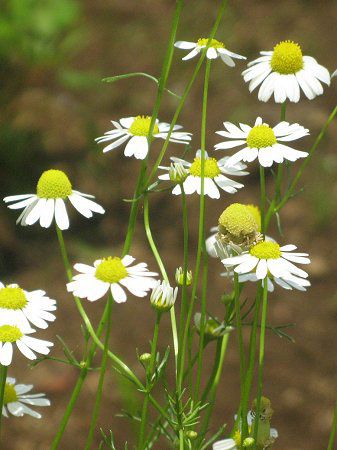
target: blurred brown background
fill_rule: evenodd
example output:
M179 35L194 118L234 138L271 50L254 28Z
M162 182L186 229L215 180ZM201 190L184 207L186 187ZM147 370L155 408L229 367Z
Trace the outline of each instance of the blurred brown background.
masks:
M103 77L134 71L142 71L159 76L175 2L167 0L101 0L91 1L61 0L57 1L9 0L0 3L0 124L1 196L33 192L40 173L49 168L60 168L68 173L75 188L94 195L107 211L106 215L89 221L73 213L70 228L65 235L72 261L92 262L98 256L120 252L125 234L130 204L121 200L132 196L139 161L124 158L120 149L104 155L93 140L111 127L109 120L131 115L151 114L156 85L147 79L131 79L108 85L100 82ZM304 192L291 201L282 212L284 235L279 242L294 243L313 257L310 272L312 287L306 294L278 289L269 299L269 322L275 325L297 323L290 333L296 340L295 345L268 332L264 394L271 398L275 412L273 423L281 435L273 448L283 450L322 450L326 448L337 391L336 368L336 222L337 164L335 119L300 184ZM230 3L216 37L233 51L254 59L260 50L270 50L279 40L292 39L300 43L305 54L314 56L331 71L337 68L336 47L337 6L335 0L315 1L304 0L264 1L238 0ZM24 228L14 226L17 214L3 206L0 211L1 281L19 283L28 290L42 288L58 301L57 321L38 335L56 342L52 355L62 357L62 350L54 335L61 335L80 360L82 352L80 320L72 299L65 291L65 277L53 229L43 230L37 226ZM45 450L49 448L78 373L74 368L49 361L32 368L27 367L26 360L17 353L9 373L23 383L34 383L36 392L46 392L53 405L43 410L43 420L28 417L4 419L3 450ZM280 106L258 103L256 93L250 95L240 75L246 64L240 62L231 70L220 61L213 63L210 86L207 142L210 149L219 140L214 133L225 120L252 123L259 114L272 125L279 120ZM130 299L126 305L115 305L112 346L141 377L142 369L137 360L135 346L141 352L148 351L154 316L147 299ZM180 199L167 194L151 195L151 214L156 240L171 274L182 263L181 208ZM134 427L126 420L115 416L123 407L136 412L142 398L130 391L126 382L110 371L107 380L99 424L106 432L112 428L119 449L127 439L133 445ZM312 135L299 143L296 148L308 149L336 102L337 79L323 96L288 107L287 120L299 122L310 129ZM224 368L212 430L225 421L231 426L239 395L239 372L236 340L233 334ZM90 372L60 447L64 450L83 449L99 374ZM192 40L206 36L214 20L219 1L186 1L177 39ZM232 201L257 203L257 166L252 164L243 190L234 196L222 195L221 200L207 202L207 227L214 226L221 211ZM179 123L194 134L193 149L198 148L202 73L185 106ZM176 51L168 85L173 91L181 93L197 61L180 62L184 52ZM209 272L209 311L221 314L222 306L219 301L224 281L219 276L222 264L212 259ZM148 249L140 218L131 254L156 267ZM198 197L189 197L191 250L196 249L197 235ZM160 114L160 120L170 121L177 103L173 97L165 95ZM94 323L101 315L103 303L84 304ZM172 342L168 318L160 337L160 349ZM168 155L180 155L181 147L171 144ZM205 364L205 378L215 349L212 343L209 347L209 364ZM97 432L93 448L98 448L101 438ZM161 147L158 141L153 147L155 156ZM167 448L164 442L155 449Z

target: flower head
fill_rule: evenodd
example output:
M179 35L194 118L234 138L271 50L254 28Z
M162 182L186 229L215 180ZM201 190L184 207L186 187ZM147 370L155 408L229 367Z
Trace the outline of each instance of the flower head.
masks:
M4 198L4 203L11 203L8 207L11 209L23 209L23 210L16 222L23 226L32 225L39 221L41 227L49 228L54 218L58 227L62 230L69 228L69 219L65 204L68 199L78 212L87 218L93 217L93 212L101 214L105 212L102 207L90 199L95 197L72 189L72 185L69 179L65 173L59 170L52 169L43 172L37 184L36 194L29 194L9 196Z
M207 50L206 57L209 59L217 59L219 56L223 62L230 67L234 67L235 63L233 59L246 59L246 57L240 55L232 52L226 49L224 44L216 39L212 39L209 46ZM177 41L174 45L178 48L184 50L191 50L182 60L187 60L193 58L199 54L207 47L209 40L208 38L200 38L196 43L192 42L184 41Z
M310 260L307 253L293 253L297 246L291 245L287 245L280 247L278 243L274 241L269 241L265 240L254 245L248 250L244 252L240 255L223 259L222 262L226 267L234 267L234 271L240 275L254 273L257 280L262 280L267 277L274 277L274 279L283 280L287 284L295 279L308 277L307 273L292 263L305 264L309 264Z
M27 414L35 418L40 418L43 416L26 405L39 406L50 406L50 401L46 398L44 393L34 394L28 394L32 389L34 385L16 384L16 379L8 377L6 380L4 395L4 399L2 411L2 415L7 417L11 414L17 417L21 417Z
M55 315L50 312L56 310L56 301L46 296L44 291L40 290L29 292L24 290L16 284L12 284L5 286L0 281L0 325L9 324L14 324L21 328L30 328L29 321L36 327L44 329L48 327L48 322L55 321Z
M248 68L242 73L245 81L249 83L249 91L251 92L261 85L259 90L258 97L260 101L267 102L274 93L275 103L283 103L288 99L292 102L298 102L300 98L300 88L308 99L312 99L323 93L322 83L330 85L330 76L328 70L322 66L318 64L314 58L309 56L303 56L301 47L296 43L292 41L282 41L276 45L272 51L264 51L260 52L261 56L248 64Z
M174 304L177 298L178 288L172 288L168 282L164 280L162 281L158 280L155 286L153 287L152 292L150 297L150 301L153 308L160 312L165 312L170 310Z
M306 157L309 153L296 150L283 143L296 140L309 134L309 130L296 123L291 125L284 121L272 128L267 124L262 122L262 118L258 117L253 128L243 123L239 127L229 122L224 122L225 131L217 131L216 133L228 139L228 140L220 143L215 146L216 150L225 149L225 150L240 146L244 147L228 159L227 164L231 165L236 164L241 161L247 162L251 162L258 158L260 164L265 167L269 167L274 163L282 163L284 160L295 161L300 158Z
M182 267L180 267L176 269L175 276L175 280L177 284L178 285L183 286L184 282L184 271ZM192 276L192 271L190 270L188 271L187 269L186 276L186 286L187 286L191 285L193 277Z
M96 143L107 143L111 141L111 143L104 147L103 152L105 153L118 147L127 141L129 141L125 147L124 155L128 157L134 156L137 159L144 159L147 155L149 147L149 143L148 139L157 138L166 139L170 129L170 124L156 120L153 129L152 136L149 136L150 131L151 117L147 116L135 116L120 119L119 122L113 121L114 129L103 134L103 136L96 138ZM179 125L175 125L169 139L172 142L183 144L188 144L191 139L191 133L176 131L183 127Z
M242 164L231 165L227 164L228 157L217 160L215 158L209 157L207 152L205 152L204 167L204 193L210 197L216 199L220 198L220 193L219 188L230 194L236 193L238 189L242 188L244 185L235 181L224 175L230 175L241 176L249 174L243 170L247 167ZM200 196L201 188L201 150L198 150L194 159L193 163L188 162L178 158L172 157L171 160L176 163L181 163L184 168L188 171L188 175L183 183L184 192L188 195L197 192ZM173 195L178 195L182 192L180 184L177 184L172 191ZM170 175L168 173L159 176L159 179L164 180L170 180ZM160 167L168 172L170 169L166 167Z
M116 256L100 259L95 261L93 266L82 264L75 264L74 268L79 272L67 286L67 290L75 296L82 298L86 298L90 301L95 301L101 298L110 290L114 300L118 303L126 302L127 297L124 287L132 294L138 297L144 297L151 288L155 285L156 281L153 277L158 273L148 271L146 263L139 263L133 266L130 265L136 260L132 256L127 255L122 258Z
M11 365L13 353L13 344L16 344L21 353L29 359L33 360L37 358L34 352L46 355L50 352L50 347L54 344L50 342L32 337L28 335L36 331L30 328L20 328L16 325L3 324L5 325L0 325L0 364L7 366Z

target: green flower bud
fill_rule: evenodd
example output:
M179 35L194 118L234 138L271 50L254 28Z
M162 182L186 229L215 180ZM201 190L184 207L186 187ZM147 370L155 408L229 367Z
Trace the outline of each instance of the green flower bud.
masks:
M185 180L189 174L189 173L185 168L182 163L178 162L174 163L171 163L169 171L169 176L171 181L177 184L182 184Z
M249 448L253 447L253 446L255 442L253 438L252 437L248 437L244 440L243 445L244 448Z
M180 267L176 269L175 276L175 280L177 284L178 285L183 286L184 278L184 273L182 267ZM186 272L186 285L187 286L191 285L192 281L192 271L191 270Z
M192 430L190 430L185 433L185 434L188 439L193 440L197 439L198 435L198 433Z

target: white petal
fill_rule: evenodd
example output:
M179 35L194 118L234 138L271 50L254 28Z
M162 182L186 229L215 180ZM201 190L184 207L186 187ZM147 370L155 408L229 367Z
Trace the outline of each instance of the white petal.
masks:
M196 47L197 44L193 42L185 41L178 41L173 45L177 48L187 50L191 49Z
M268 271L267 262L265 259L261 259L258 264L256 268L256 275L257 279L264 279L267 275Z
M146 156L148 152L148 142L146 137L144 136L133 136L128 143L125 148L124 152L125 156L130 157L134 155L136 159L145 159Z
M13 351L13 347L12 343L8 342L5 342L0 350L0 363L4 366L8 366L10 365L12 361Z
M48 199L42 198L41 197L27 216L24 222L28 225L32 225L37 222L40 218L41 214L42 214L46 204L47 200Z
M114 142L103 148L103 153L105 153L109 151L113 150L113 149L118 147L128 140L131 137L129 136L131 135L127 134L114 141Z
M54 216L55 203L55 199L48 199L45 206L45 210L43 212L40 217L40 226L46 228L50 227L51 224Z
M60 229L60 230L64 230L69 228L69 220L64 200L59 198L55 200L55 218L57 225Z
M115 283L111 284L111 292L115 302L120 303L126 302L127 298L125 291L121 287L118 283Z
M184 57L183 56L182 60L187 60L191 59L200 53L200 49L201 48L197 47L195 48Z

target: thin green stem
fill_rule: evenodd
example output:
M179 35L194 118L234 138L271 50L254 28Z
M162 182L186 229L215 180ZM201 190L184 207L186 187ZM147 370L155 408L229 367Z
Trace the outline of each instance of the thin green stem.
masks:
M275 188L275 200L278 202L280 200L281 194L281 187L283 175L283 163L279 163L278 166L276 181ZM286 101L282 103L281 108L280 120L281 122L285 120L286 114L286 109L287 105Z
M243 337L242 323L241 316L240 293L240 287L239 283L238 274L234 271L234 302L236 322L237 333L239 349L240 359L240 381L241 389L240 387L241 397L240 404L241 406L244 389L246 365L245 356Z
M186 196L183 185L181 185L182 195L183 224L183 279L181 309L180 315L179 332L179 348L181 347L183 334L183 326L185 319L186 312L187 306L187 284L188 258L188 241L189 237L188 222L188 214L187 209Z
M149 366L147 372L147 392L144 399L142 411L139 436L138 441L138 450L142 450L144 447L144 440L147 422L148 409L149 399L149 394L151 387L151 380L154 370L155 362L157 347L159 332L159 328L161 316L161 312L157 312L156 320L154 330L153 337L151 345L151 357Z
M201 54L201 55L190 80L187 85L183 93L179 102L175 113L172 119L169 131L162 148L157 159L149 176L147 181L145 191L149 185L150 185L165 154L169 144L169 140L174 127L179 117L188 96L198 74L206 56L206 51ZM216 19L209 36L209 43L206 49L208 48L211 42L215 35L226 8L227 0L222 0Z
M198 237L198 242L195 268L193 282L192 293L189 307L184 329L182 344L179 361L178 376L178 390L181 392L184 369L186 347L193 310L198 284L202 251L205 250L205 206L204 183L205 157L206 124L207 116L207 104L209 80L210 74L211 60L207 59L205 73L202 108L201 129L201 163L200 186L199 226Z
M111 294L108 296L107 305L108 310L107 315L107 322L105 336L104 347L101 365L98 385L96 395L95 403L90 425L88 436L85 447L85 450L89 450L91 446L93 439L96 425L100 408L102 398L104 381L107 366L108 354L109 342L111 326L111 314L112 304L113 300Z
M1 434L2 416L3 416L2 412L4 401L5 388L6 384L7 372L7 366L1 365L0 363L0 443L1 441Z
M334 446L335 439L337 426L337 402L336 400L335 406L334 413L331 430L330 434L329 439L327 450L333 450Z
M265 171L264 167L260 165L260 200L261 220L261 231L265 238L265 228L266 230L265 224L265 220L266 200L266 194L265 175Z
M265 335L266 327L267 311L268 289L268 277L264 278L263 287L262 309L261 324L260 332L259 353L259 357L258 380L258 385L256 407L256 419L254 422L254 437L255 445L257 445L257 438L258 434L259 420L261 408L261 401L263 386L263 375L265 352Z
M248 433L248 426L247 421L248 407L254 372L255 359L256 349L257 331L259 324L259 319L261 303L262 295L263 291L261 285L258 290L256 298L254 315L252 329L250 339L249 347L248 366L245 379L244 391L242 397L242 402L240 406L242 423L242 438L243 440L247 437Z
M337 114L337 106L335 106L329 117L326 122L322 128L310 150L308 155L303 161L300 167L288 189L282 199L279 203L272 201L266 215L265 222L266 228L267 228L273 215L274 214L281 210L294 193L297 185L306 167L311 160L317 148L324 137L327 130L328 130L329 126Z

